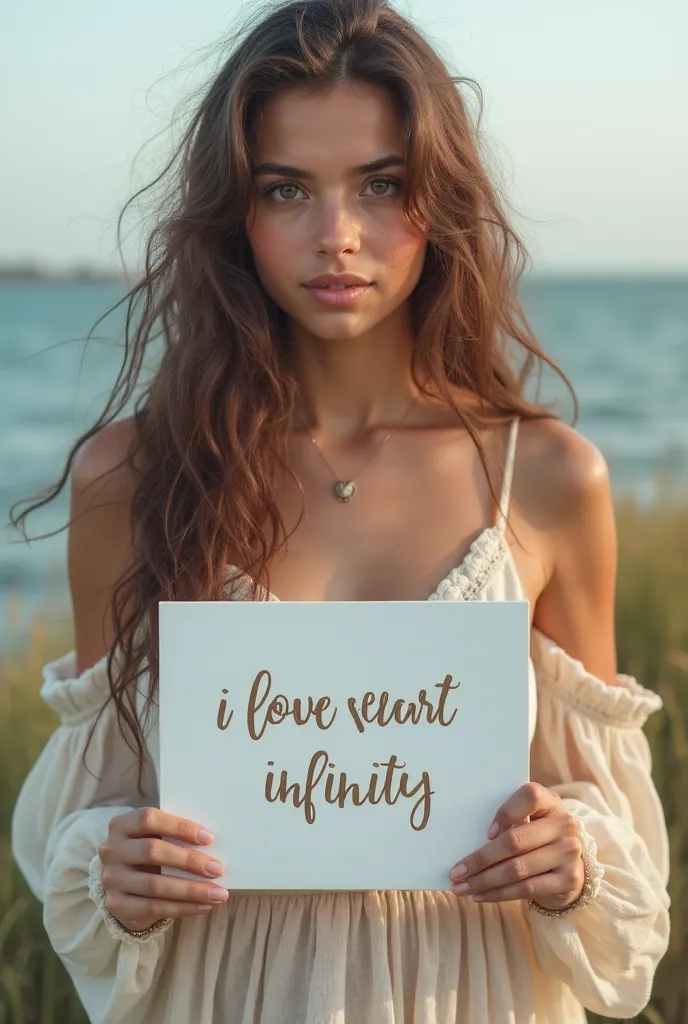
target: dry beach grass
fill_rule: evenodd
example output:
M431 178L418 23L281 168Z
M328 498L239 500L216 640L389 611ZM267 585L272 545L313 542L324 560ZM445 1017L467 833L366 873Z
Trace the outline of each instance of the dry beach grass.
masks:
M688 920L688 558L688 505L662 501L645 510L629 500L618 503L619 569L617 596L617 632L619 667L662 695L666 710L650 719L646 730L653 751L654 775L666 812L671 841L672 938L669 952L659 966L651 1002L639 1019L654 1024L685 1024L688 1020ZM28 890L11 857L9 835L11 809L23 778L56 724L54 715L38 698L42 663L66 650L71 643L69 630L48 629L39 618L28 630L17 631L0 656L0 1024L80 1024L86 1020L66 974L47 942L42 926L41 909ZM10 620L16 615L16 600L3 609Z

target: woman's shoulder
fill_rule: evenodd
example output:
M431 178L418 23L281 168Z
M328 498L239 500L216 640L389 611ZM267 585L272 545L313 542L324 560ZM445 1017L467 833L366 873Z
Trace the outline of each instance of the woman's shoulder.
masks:
M541 419L522 419L520 423L514 473L513 491L516 502L541 530L549 530L572 525L576 519L596 506L606 506L610 498L608 465L604 457L595 444L573 427L557 419L548 417Z
M552 414L537 416L520 416L515 454L513 481L513 495L529 525L549 528L564 519L568 521L572 512L584 502L607 491L609 476L606 460L595 444L572 426ZM456 387L453 391L456 401L474 415L486 430L486 434L501 433L505 444L514 413L478 399L469 392ZM504 451L501 441L494 449Z
M93 486L98 479L102 477L102 485L110 497L120 497L130 493L139 469L139 463L136 457L137 429L135 418L131 416L113 421L100 429L80 447L75 457L72 470L72 480L85 489Z

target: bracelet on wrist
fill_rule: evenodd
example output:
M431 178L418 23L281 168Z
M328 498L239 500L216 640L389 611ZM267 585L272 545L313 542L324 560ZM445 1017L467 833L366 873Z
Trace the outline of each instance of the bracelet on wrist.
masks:
M541 914L550 917L564 917L583 907L588 905L598 896L604 871L601 865L597 862L596 855L597 849L595 839L587 830L582 820L574 815L577 825L577 834L582 846L581 854L584 867L584 881L581 893L574 902L565 907L553 910L542 906L534 900L528 900L528 907Z

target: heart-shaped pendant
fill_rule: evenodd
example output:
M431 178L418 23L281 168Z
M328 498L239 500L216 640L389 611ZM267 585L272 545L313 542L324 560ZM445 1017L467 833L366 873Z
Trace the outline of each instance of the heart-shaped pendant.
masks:
M337 499L342 502L348 502L353 496L355 492L355 484L351 481L338 481L334 486L334 493Z

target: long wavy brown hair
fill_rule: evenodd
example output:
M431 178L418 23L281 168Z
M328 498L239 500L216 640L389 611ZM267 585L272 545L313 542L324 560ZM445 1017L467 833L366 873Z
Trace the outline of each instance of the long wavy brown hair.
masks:
M155 373L135 405L136 442L127 459L142 467L131 509L133 561L114 589L112 611L116 640L106 659L111 692L122 731L139 760L139 782L145 747L135 700L138 677L150 673L145 714L157 699L159 664L157 610L160 600L217 600L227 596L227 563L240 564L259 586L269 590L269 563L289 540L276 501L276 470L286 469L283 443L300 392L285 355L286 317L259 284L244 225L252 196L252 129L257 115L273 96L295 86L322 88L354 80L383 87L394 100L403 126L408 172L403 208L411 223L421 228L429 242L423 272L410 301L415 337L413 378L452 407L476 444L495 502L496 496L479 434L480 416L456 404L451 388L467 389L503 417L552 418L551 408L526 400L525 389L533 373L548 364L571 390L577 419L577 400L568 378L539 347L520 305L517 283L530 262L524 246L506 219L504 200L484 168L480 153L483 100L479 86L471 79L452 75L423 34L383 0L291 0L261 8L242 26L219 73L212 79L163 173L126 203L118 224L130 204L149 188L163 184L163 199L145 249L145 270L123 299L98 321L126 302L125 346L122 367L102 415L73 445L60 480L12 521L18 527L29 513L55 498L67 482L78 450L121 413L136 389L150 344L162 335L163 351ZM468 85L479 100L474 124L461 92Z

